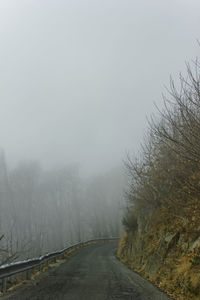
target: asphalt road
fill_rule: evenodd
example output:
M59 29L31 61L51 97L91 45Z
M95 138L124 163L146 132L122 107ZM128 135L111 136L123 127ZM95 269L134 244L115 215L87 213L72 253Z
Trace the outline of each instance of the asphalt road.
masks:
M118 260L115 256L117 245L116 241L88 246L78 250L71 255L65 262L58 267L51 268L46 272L39 276L34 280L17 289L12 294L8 294L0 298L0 299L21 300L37 299L44 300L62 300L66 299L71 300L113 300L117 299L132 300L168 300L172 298L163 293L149 282L130 270Z

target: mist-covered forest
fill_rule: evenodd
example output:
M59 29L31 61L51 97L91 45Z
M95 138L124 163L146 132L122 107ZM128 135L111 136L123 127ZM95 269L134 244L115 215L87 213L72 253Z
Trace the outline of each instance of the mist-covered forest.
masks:
M130 267L148 278L161 287L161 277L166 279L166 286L173 277L172 288L176 287L179 295L185 277L185 285L198 292L200 279L200 270L193 272L193 266L200 265L200 66L198 59L185 69L178 80L184 62L199 56L199 42L200 14L200 1L190 0L165 1L154 0L150 1L114 0L107 1L59 0L0 0L0 265L35 257L64 248L80 241L104 237L121 237L117 256ZM103 268L100 276L105 277L106 293L120 289L128 298L129 289L121 271L111 276ZM188 256L189 250L199 241L199 253ZM170 88L163 101L163 85L168 82L171 75ZM192 277L193 273L197 287L188 284ZM106 254L100 265L107 264ZM157 271L156 275L147 272L152 269ZM177 257L184 260L177 266ZM87 283L88 287L96 287L93 283ZM183 268L186 261L189 270ZM145 140L141 140L146 131ZM100 287L97 291L104 293ZM91 273L86 272L88 279ZM75 273L74 280L78 281ZM127 168L122 164L126 162Z
M121 229L121 218L123 203L123 195L124 177L122 167L117 167L104 174L87 178L81 178L79 167L75 164L49 170L43 170L39 163L35 162L21 162L18 166L11 170L8 169L4 152L1 150L0 159L0 230L1 234L0 247L0 263L6 263L16 260L40 255L44 253L61 249L73 243L93 238L103 237L118 236Z

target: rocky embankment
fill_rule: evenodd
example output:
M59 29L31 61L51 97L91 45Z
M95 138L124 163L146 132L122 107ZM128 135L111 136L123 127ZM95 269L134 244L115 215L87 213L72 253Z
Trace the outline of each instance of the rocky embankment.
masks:
M127 231L121 239L118 251L118 257L133 270L138 272L161 288L175 299L183 300L196 299L200 299L200 229L199 210L196 205L196 209L190 207L185 217L177 211L162 207L156 210L148 209L144 210L137 215L137 225L134 230Z

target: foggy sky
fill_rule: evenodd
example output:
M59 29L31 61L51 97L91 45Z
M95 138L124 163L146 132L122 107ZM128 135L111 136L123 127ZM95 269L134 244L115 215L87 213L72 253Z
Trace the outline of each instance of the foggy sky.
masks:
M161 94L168 83L170 74L176 78L179 72L185 70L184 62L194 58L200 53L197 41L200 37L200 4L199 0L92 0L0 0L0 145L4 150L11 167L21 160L38 160L47 168L57 165L79 162L85 172L90 173L106 170L121 162L127 150L137 151L147 125L146 116L155 110L153 102L162 103Z

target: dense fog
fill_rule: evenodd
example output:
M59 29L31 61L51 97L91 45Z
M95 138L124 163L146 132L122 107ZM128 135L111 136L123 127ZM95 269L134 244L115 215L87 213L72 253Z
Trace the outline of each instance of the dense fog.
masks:
M134 0L16 0L0 0L0 146L6 151L9 166L17 165L20 160L38 160L46 168L79 162L83 173L90 174L106 171L119 164L124 157L127 149L137 151L146 126L146 116L154 110L154 101L160 106L162 100L163 86L168 83L170 74L176 77L184 68L184 62L193 58L200 52L197 41L199 37L199 20L200 2L196 0Z
M0 230L2 234L0 255L1 263L5 263L16 259L41 255L49 251L59 250L73 243L93 238L104 237L114 237L119 236L121 229L121 219L123 204L124 173L122 167L117 167L102 175L94 176L90 179L81 178L79 172L79 167L75 165L64 166L50 171L44 171L37 162L25 162L20 164L14 169L9 171L7 167L4 152L0 153L0 193L1 200L0 205Z
M155 111L154 102L162 105L163 85L168 82L170 74L176 76L183 68L184 61L196 56L199 52L199 19L200 3L196 0L163 0L141 1L125 0L0 0L0 150L0 199L0 263L34 256L61 248L73 243L95 237L118 236L121 231L121 218L124 206L124 190L127 180L122 166L128 152L137 152L147 123L146 116Z

